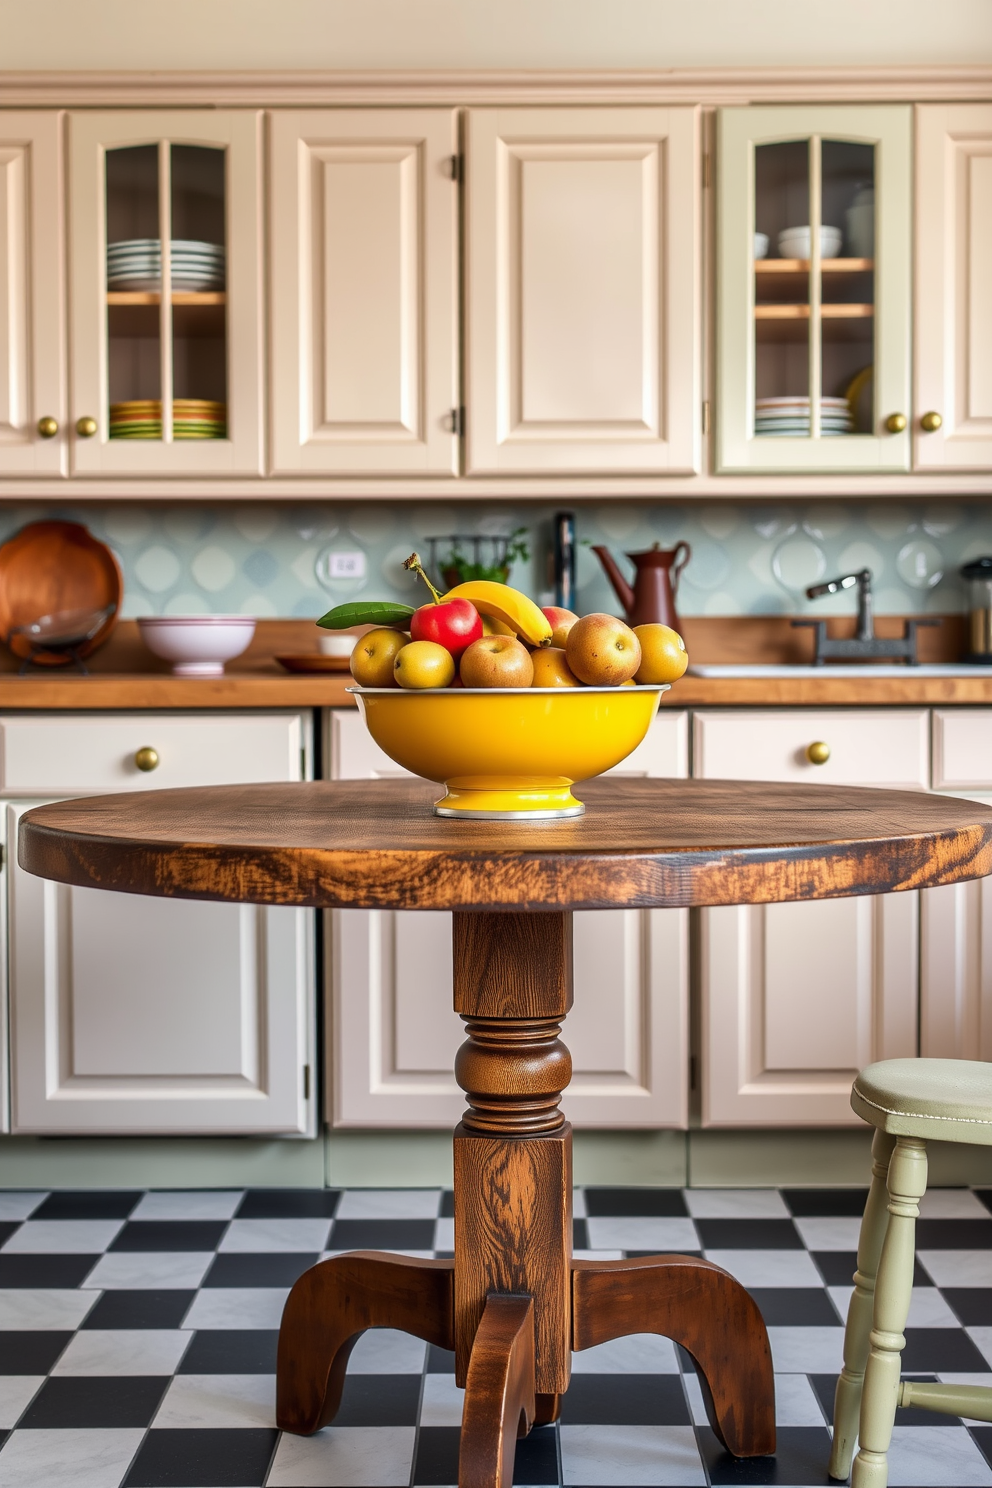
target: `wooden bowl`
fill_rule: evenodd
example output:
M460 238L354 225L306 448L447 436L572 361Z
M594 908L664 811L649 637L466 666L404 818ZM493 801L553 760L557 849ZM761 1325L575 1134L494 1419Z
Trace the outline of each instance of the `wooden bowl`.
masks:
M115 609L96 633L77 649L82 658L91 654L108 638L116 624L123 591L123 577L113 552L79 523L59 520L31 522L0 547L0 636L15 655L48 666L72 665L72 657L64 652L34 650L27 636L10 634L12 628L30 623L59 611L98 610L114 605Z

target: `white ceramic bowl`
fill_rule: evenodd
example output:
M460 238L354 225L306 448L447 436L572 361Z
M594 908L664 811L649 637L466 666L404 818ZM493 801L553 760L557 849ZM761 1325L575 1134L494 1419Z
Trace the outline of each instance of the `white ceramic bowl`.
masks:
M255 617L239 615L179 615L156 617L140 617L137 622L142 639L153 654L172 663L173 675L191 677L215 677L223 675L225 662L239 656L247 649L254 635L256 624Z
M767 257L769 246L769 236L764 233L755 231L754 236L754 241L753 254L755 260L761 260Z
M339 633L334 633L321 635L318 642L320 652L324 655L341 658L350 658L358 640L358 636L349 632Z
M808 259L811 255L811 231L809 225L787 228L778 234L777 243L779 253L782 258ZM840 228L824 225L820 229L820 258L832 258L837 256L842 245L843 235Z

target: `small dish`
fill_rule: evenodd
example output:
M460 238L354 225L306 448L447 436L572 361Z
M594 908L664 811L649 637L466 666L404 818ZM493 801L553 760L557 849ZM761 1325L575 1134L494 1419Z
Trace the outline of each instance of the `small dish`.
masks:
M768 234L755 231L754 236L753 256L755 260L762 260L767 257L770 241Z
M312 652L292 655L275 655L274 660L287 671L295 673L308 673L349 672L350 664L350 657L330 656Z
M782 258L808 260L811 255L811 230L809 224L785 229L778 234L777 243L779 254ZM820 229L820 257L829 259L837 256L842 244L843 236L841 229L832 226L822 225Z
M321 654L325 656L349 659L357 645L359 637L350 632L320 635L318 642L318 647Z
M242 654L248 647L254 635L256 624L255 617L240 615L200 615L139 617L137 622L143 641L153 654L172 663L172 675L188 677L218 677L223 675L225 662Z

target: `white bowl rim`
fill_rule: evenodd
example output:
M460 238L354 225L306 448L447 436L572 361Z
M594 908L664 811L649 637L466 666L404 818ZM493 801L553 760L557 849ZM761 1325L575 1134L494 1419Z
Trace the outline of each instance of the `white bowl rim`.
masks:
M451 686L440 688L405 689L400 687L369 688L356 684L346 688L347 692L359 695L418 696L427 694L436 695L467 696L516 695L520 696L604 693L614 695L623 692L663 692L669 690L673 684L635 684L633 688L625 688L623 684L611 686L581 685L577 687L523 688L455 688Z
M246 627L250 625L254 627L257 623L257 616L207 614L197 615L187 615L163 616L149 616L137 617L138 626L185 626L197 624L210 626L220 624Z

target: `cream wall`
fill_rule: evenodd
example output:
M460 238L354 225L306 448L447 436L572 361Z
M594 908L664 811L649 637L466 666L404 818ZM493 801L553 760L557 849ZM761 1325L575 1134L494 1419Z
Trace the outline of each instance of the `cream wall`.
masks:
M0 0L0 70L487 68L645 68L727 66L970 64L992 61L992 0L870 0L832 0L828 7L811 0L172 0L164 7L143 7L127 0Z

